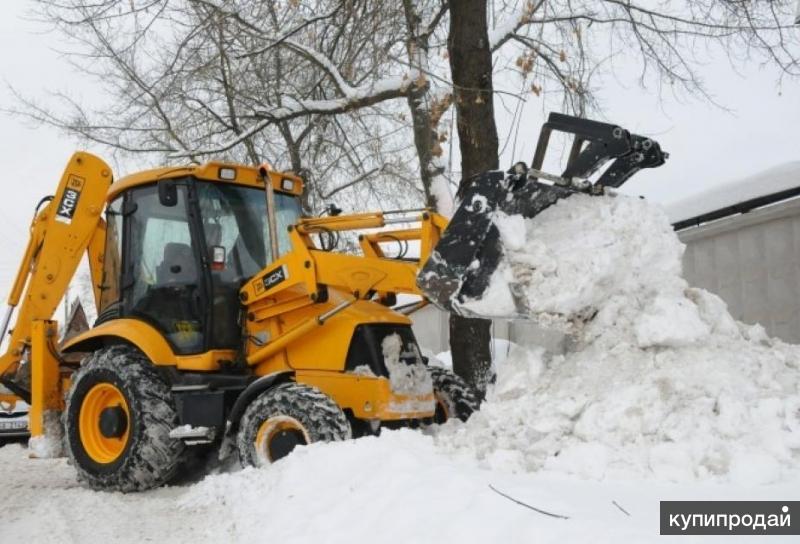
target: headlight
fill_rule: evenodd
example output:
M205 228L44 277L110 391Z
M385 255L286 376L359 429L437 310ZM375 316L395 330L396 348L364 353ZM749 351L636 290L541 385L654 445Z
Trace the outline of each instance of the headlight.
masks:
M219 169L219 178L225 180L235 180L236 176L236 172L234 168L223 167Z

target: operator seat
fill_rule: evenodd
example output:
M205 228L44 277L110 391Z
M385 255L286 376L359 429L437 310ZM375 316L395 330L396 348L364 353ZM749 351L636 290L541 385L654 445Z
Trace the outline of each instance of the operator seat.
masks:
M202 347L202 319L198 296L199 275L194 253L190 245L178 242L165 243L163 254L163 260L155 269L155 282L136 304L133 313L155 321L179 353L196 351Z
M196 263L192 249L188 244L183 243L171 242L164 245L164 254L162 263L157 266L156 271L156 286L162 286L196 284L198 279Z

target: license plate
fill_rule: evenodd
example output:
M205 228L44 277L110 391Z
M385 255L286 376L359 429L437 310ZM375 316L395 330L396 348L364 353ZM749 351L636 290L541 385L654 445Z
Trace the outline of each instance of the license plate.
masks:
M24 421L20 421L4 422L0 421L0 430L22 430L27 428L27 423Z

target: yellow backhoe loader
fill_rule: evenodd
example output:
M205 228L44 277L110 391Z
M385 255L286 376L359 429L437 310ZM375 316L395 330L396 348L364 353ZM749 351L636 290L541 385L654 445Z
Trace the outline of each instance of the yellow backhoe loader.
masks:
M145 490L171 481L190 462L195 446L205 444L237 452L243 465L262 465L282 458L298 445L377 433L381 427L468 418L478 405L474 392L453 372L428 366L415 341L409 315L430 301L450 311L458 311L458 300L477 294L502 253L490 215L496 209L530 216L574 192L602 193L604 185L617 187L636 169L664 163L658 145L615 126L555 115L544 128L532 169L519 162L507 176L493 171L470 180L452 222L427 209L309 218L301 214L302 179L267 168L210 162L203 165L149 170L114 181L108 164L83 151L72 156L54 195L42 200L34 215L28 245L9 297L0 333L5 338L15 308L16 320L0 360L0 383L9 391L0 400L29 402L31 440L63 434L63 443L80 480L95 489ZM92 328L61 343L53 316L84 254L88 256L98 316ZM552 129L575 134L576 146L565 174L551 177L538 169ZM335 242L342 231L359 231L360 254L337 250ZM417 257L388 256L386 244L418 245ZM422 296L421 302L399 310L391 308L399 292ZM594 183L581 179L612 158L616 162Z

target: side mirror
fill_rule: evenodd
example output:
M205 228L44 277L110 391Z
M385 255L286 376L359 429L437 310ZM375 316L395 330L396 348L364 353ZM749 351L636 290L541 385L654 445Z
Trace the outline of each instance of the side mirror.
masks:
M338 216L339 215L344 211L333 203L330 203L325 209L329 216L334 217Z
M177 186L173 180L163 180L158 182L158 191L159 201L162 206L169 207L173 207L177 205L178 199Z

